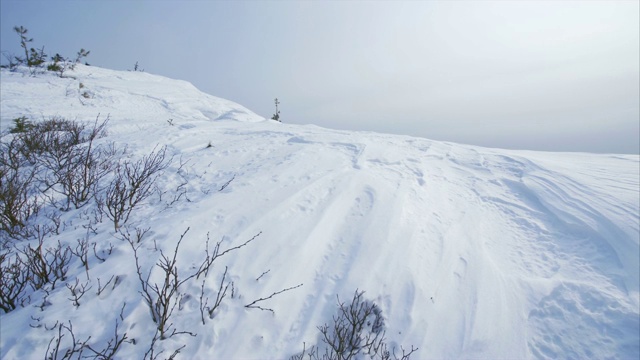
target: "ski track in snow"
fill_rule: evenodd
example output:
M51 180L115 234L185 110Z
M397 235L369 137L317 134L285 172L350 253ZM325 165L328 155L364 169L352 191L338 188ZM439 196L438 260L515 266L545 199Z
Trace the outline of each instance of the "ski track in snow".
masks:
M48 75L33 79L2 71L2 131L14 117L27 115L37 119L55 114L86 121L110 114L109 137L102 140L128 144L128 157L137 158L165 144L174 162L157 184L171 191L185 182L186 198L166 207L170 192L162 200L154 199L136 211L129 226L151 227L145 248L173 249L180 235L189 227L180 258L189 267L202 257L206 236L234 247L262 231L261 237L224 260L237 287L235 299L226 303L212 321L201 327L198 308L199 285L191 285L192 298L185 298L175 328L194 330L199 336L166 340L162 345L168 352L186 343L181 358L285 358L319 341L317 327L330 320L335 310L336 296L348 301L357 287L383 308L390 345L421 348L415 358L640 358L639 239L639 158L635 155L558 154L480 148L404 136L330 130L312 126L287 125L265 120L236 104L201 93L187 83L142 73L120 72L81 66L72 79L58 79ZM105 342L110 333L114 314L126 300L125 325L130 335L145 340L145 329L153 327L139 293L129 245L118 241L104 223L99 246L115 245L115 251L106 263L92 262L91 277L120 276L118 285L74 309L62 291L52 294L47 312L30 306L2 315L0 344L3 359L29 358L43 353L52 334L29 326L35 313L46 324L71 317L78 329L93 329L92 339ZM300 283L305 285L264 303L276 313L244 309L241 304ZM118 356L141 359L145 346L127 346ZM70 243L83 234L77 224L67 232ZM159 256L151 250L142 267L151 268ZM219 279L214 274L205 286L215 292ZM81 91L91 91L92 98L80 100ZM78 213L63 214L79 224ZM73 269L71 277L83 275L83 269ZM32 303L43 300L35 293ZM233 178L226 189L218 190Z

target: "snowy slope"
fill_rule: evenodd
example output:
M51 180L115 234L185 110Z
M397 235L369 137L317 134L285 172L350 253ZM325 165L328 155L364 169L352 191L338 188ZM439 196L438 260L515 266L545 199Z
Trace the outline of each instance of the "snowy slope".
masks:
M170 253L188 227L177 261L184 274L203 259L206 238L236 247L262 231L254 241L223 259L205 285L214 298L226 264L234 282L234 299L227 299L214 319L201 324L199 308L200 282L184 284L185 297L173 320L176 329L198 334L175 336L156 345L166 357L185 344L177 358L284 359L319 341L317 326L329 321L335 310L336 294L346 301L358 288L381 307L385 318L389 344L419 347L413 358L607 358L636 359L640 357L640 232L640 160L638 155L607 155L513 151L482 148L404 136L331 130L312 126L289 125L266 120L239 105L200 92L190 84L153 75L80 66L67 80L44 74L35 78L1 71L1 121L3 133L14 118L24 115L36 120L55 115L86 121L109 115L108 136L100 141L127 144L129 158L140 158L158 145L167 147L174 160L157 185L170 194L185 182L186 196L167 207L167 198L154 197L136 211L126 227L151 228L143 241L142 267L149 270L161 256L155 247ZM0 349L4 359L42 358L55 331L46 328L71 319L74 331L98 347L107 343L124 302L122 328L137 344L124 343L116 358L143 358L155 329L147 306L142 300L132 251L106 219L91 238L101 250L113 244L114 250L103 263L91 255L89 276L95 288L74 308L64 285L52 291L42 312L43 293L34 293L30 305L0 316ZM69 224L61 235L46 240L72 243L88 234L83 225L93 205L61 214ZM300 287L260 303L275 312L244 308L251 301L302 283ZM118 285L98 296L96 279L108 279L113 275L120 277ZM77 261L70 269L68 282L88 277ZM222 192L218 190L235 175L235 179Z

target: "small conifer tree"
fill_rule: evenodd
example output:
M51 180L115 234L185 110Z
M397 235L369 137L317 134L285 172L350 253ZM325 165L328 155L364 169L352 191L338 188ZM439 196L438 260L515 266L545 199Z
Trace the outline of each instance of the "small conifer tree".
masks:
M281 123L280 116L280 112L278 108L278 106L280 103L278 99L276 98L275 97L275 101L276 111L274 115L273 115L271 119L273 120L280 121Z
M14 30L20 37L20 45L24 50L25 54L25 58L20 58L16 57L16 61L17 60L21 63L27 63L27 65L30 61L29 50L29 48L27 44L33 41L33 38L28 38L26 34L27 34L28 30L22 26L14 26Z
M44 52L44 45L40 50L32 48L30 50L30 55L29 60L26 64L31 68L37 68L42 66L46 60L47 55Z
M44 51L44 45L41 49L29 48L28 44L34 40L27 36L28 30L22 26L14 26L13 30L19 35L20 39L20 45L23 49L25 54L25 58L16 57L15 59L21 64L26 64L29 68L31 72L31 76L35 74L38 68L41 68L45 62L47 57Z
M51 63L47 66L47 70L55 72L58 72L60 77L62 77L66 64L65 64L67 60L59 54L57 52L55 55L51 57L51 59L52 63Z
M85 58L89 55L90 51L88 51L83 48L82 48L77 52L75 61L74 62L70 67L73 71L75 69L75 65L81 61L81 59Z

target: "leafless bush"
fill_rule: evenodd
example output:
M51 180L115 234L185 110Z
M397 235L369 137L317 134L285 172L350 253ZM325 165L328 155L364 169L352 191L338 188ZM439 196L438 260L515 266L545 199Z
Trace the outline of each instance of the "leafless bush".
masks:
M222 240L217 242L212 251L209 250L210 237L208 233L205 248L205 252L206 256L204 260L201 264L196 274L196 278L198 278L202 275L206 278L209 271L217 259L226 254L239 249L245 246L256 239L263 232L259 232L251 238L238 246L228 248L221 251ZM203 282L201 287L200 304L201 319L204 325L205 323L205 318L204 314L205 310L211 320L214 316L216 311L219 307L226 296L230 286L231 287L233 296L233 282L226 280L228 269L226 266L216 294L216 299L211 307L208 306L208 297L205 298L205 285L206 279Z
M46 218L50 220L50 227L51 232L57 235L60 235L60 231L65 229L67 223L63 222L62 223L61 217L58 213L52 212L51 212L44 216L46 216Z
M297 359L301 360L305 358L312 360L346 360L358 358L378 359L385 360L395 359L408 360L413 353L419 349L412 347L408 352L403 348L400 357L395 353L395 348L389 351L385 338L385 325L381 309L374 303L363 298L364 292L356 290L350 303L346 304L337 297L338 313L333 318L332 325L326 324L318 327L321 334L321 339L325 346L324 353L320 353L318 347L314 346L307 350L306 345L301 353L291 357L292 360Z
M209 270L212 266L215 261L226 254L239 249L247 245L258 237L263 233L260 231L250 239L239 245L234 247L231 247L221 251L220 248L223 241L218 241L214 247L212 252L209 251L209 244L210 240L208 232L207 237L205 248L205 252L206 256L204 261L203 261L196 274L197 279L202 275L207 276Z
M384 320L382 316L381 311L377 305L362 298L363 292L356 291L350 304L346 305L338 299L339 310L338 315L333 317L333 322L332 326L325 324L319 328L322 335L323 342L328 345L332 353L335 353L339 358L350 359L362 352L369 353L373 350L376 354L384 339Z
M20 136L14 135L9 135L3 138L9 140L0 142L0 155L2 155L0 158L0 164L4 168L8 168L12 170L17 171L29 165L27 159L23 156L22 149L23 145Z
M129 204L128 199L129 192L125 178L118 165L115 177L111 182L107 188L104 198L100 203L107 209L107 216L113 221L116 232L120 227L122 223L126 223L133 208Z
M2 51L2 55L6 60L7 61L6 65L1 65L0 68L6 68L13 72L20 64L19 58L15 56L15 54L7 52L8 51Z
M96 191L96 187L101 179L111 171L112 167L112 159L105 156L101 150L92 148L93 144L91 141L85 149L76 149L70 154L69 159L64 168L57 171L55 175L56 181L60 186L59 193L63 194L66 198L66 210L72 205L79 208L88 202Z
M155 346L156 342L160 339L157 332L156 332L147 351L144 355L143 360L159 360L160 356L165 350L162 350L156 353L155 350ZM170 356L165 359L167 360L174 360L175 358L186 345L182 345L182 346L176 349Z
M37 166L30 166L25 159L20 153L20 142L14 137L11 141L0 143L0 230L12 238L23 238L29 236L26 226L29 218L37 214L40 209L41 205L34 193L36 190L36 175L38 170Z
M127 303L125 303L120 311L119 320L117 318L114 330L114 334L113 338L109 339L105 348L101 349L95 349L90 345L85 345L86 349L92 353L94 359L105 360L109 360L113 359L118 351L125 342L132 343L136 342L132 339L128 339L126 331L124 334L120 334L119 329L120 324L124 320L123 315L124 309Z
M170 160L166 158L166 146L157 151L153 151L148 156L144 156L141 160L134 162L125 162L118 165L115 169L115 177L106 189L104 198L102 202L107 210L106 214L108 218L112 220L116 231L127 221L133 209L152 194L153 185L164 169L168 167Z
M39 212L45 195L52 199L49 190L62 194L66 197L66 210L73 204L77 209L86 203L92 197L98 183L110 170L111 159L115 154L113 147L95 147L94 140L104 135L108 118L100 123L99 116L91 128L87 128L86 124L57 117L53 117L40 123L24 126L24 131L11 135L9 141L0 143L0 230L11 238L27 238L33 235L27 226L27 221Z
M317 359L328 360L323 357L319 357L318 352L318 348L315 346L311 346L308 350L306 347L306 343L303 342L303 350L298 354L294 355L290 357L290 360L302 360L306 359L313 360L319 360Z
M65 285L72 295L69 299L73 304L75 306L79 308L80 304L79 300L84 296L84 294L88 291L93 287L89 285L89 281L84 283L80 283L79 279L77 277L74 284L68 283Z
M29 283L34 290L40 289L49 283L54 290L57 281L66 281L66 276L71 258L71 251L68 246L64 246L58 241L57 246L51 248L43 249L44 243L44 239L40 237L38 244L35 248L28 245L19 250L21 265L30 273Z
M128 228L124 228L126 229L120 231L119 233L122 239L130 243L134 242L135 243L140 243L146 234L150 229L151 228L140 228L136 227L135 230L135 234L131 234Z
M177 256L179 252L179 248L189 229L187 228L178 241L171 257L166 255L160 250L160 259L155 266L163 276L163 281L157 283L150 280L153 269L150 269L146 277L143 276L143 271L139 262L140 257L139 250L141 245L129 234L121 236L132 246L135 259L138 277L141 284L141 295L151 311L152 320L157 324L158 335L160 340L179 334L195 335L189 332L176 330L170 320L176 307L184 295L180 291L180 287L189 280L202 276L206 277L215 261L226 254L245 246L257 238L261 232L251 238L240 245L221 250L221 241L216 244L213 251L209 251L209 237L207 236L205 252L206 256L198 268L184 277L178 277L178 271ZM202 320L204 322L204 312L208 312L210 319L226 295L229 286L233 287L232 283L226 281L227 269L225 269L213 307L207 307L208 298L205 299L203 282L200 298L200 308ZM258 301L266 299L258 299L253 305Z
M219 284L219 286L214 303L210 308L208 305L208 297L205 298L205 284L206 280L203 280L201 288L200 305L201 320L204 326L205 324L205 313L206 311L210 319L213 319L215 311L218 309L224 299L227 295L228 290L231 285L233 290L233 282L225 280L227 277L228 267L225 267L225 270Z
M97 248L97 243L93 242L93 251L94 255L99 261L104 262L105 262L107 257L112 254L113 249L113 245L109 242L109 248L105 250L102 250L98 251ZM98 252L100 252L100 255L98 255Z
M163 281L159 284L150 282L151 273L151 269L145 279L142 274L142 270L139 261L138 249L140 245L136 246L132 239L128 238L127 240L133 249L136 263L137 272L141 285L141 295L151 311L152 319L157 325L157 329L161 340L174 335L187 332L177 332L170 320L171 316L181 297L179 290L180 286L190 279L196 276L197 272L187 276L183 279L178 278L177 257L179 247L189 229L187 229L181 236L176 246L172 257L168 257L160 249L161 259L156 263L156 267L160 269L164 277ZM170 328L172 332L168 334Z
M82 354L90 337L89 337L83 341L76 340L71 321L69 321L68 326L61 323L57 326L58 330L57 335L52 338L49 343L46 351L45 358L47 360L54 360L63 359L61 360L71 359L75 356L78 360L82 358ZM63 345L63 339L65 335L69 335L71 342L69 346L61 348Z
M27 131L20 133L19 138L22 144L21 151L23 155L33 163L37 161L39 156L46 155L46 159L40 159L43 161L47 161L50 168L55 169L60 168L67 158L69 153L73 147L106 134L105 129L108 119L100 123L97 118L93 128L87 131L86 124L80 122L69 120L59 117L53 117L30 126Z
M186 185L189 183L185 180L178 185L174 191L171 199L165 203L165 208L169 208L183 197L189 202L191 201L187 195L187 190ZM169 190L162 191L157 185L156 187L156 191L161 199L158 200L163 201L163 197Z
M98 286L97 294L99 297L106 288L114 279L115 277L115 281L112 288L113 290L115 287L119 282L120 277L112 275L108 281L102 287L101 283L100 278L97 278Z
M27 287L30 281L30 273L28 268L24 266L18 257L14 254L10 252L5 252L0 254L0 309L7 313L17 308L17 306L24 306L24 304L29 302L29 298L26 294Z
M73 248L69 247L69 251L80 260L84 268L88 279L89 279L89 265L88 261L89 241L87 237L83 239L77 239L77 245Z
M105 128L109 118L99 123L99 116L95 121L92 128L86 129L85 125L77 122L60 119L52 119L37 126L31 131L31 138L41 137L34 146L39 147L37 151L33 150L29 151L38 155L47 172L43 179L47 189L50 189L65 196L66 200L65 210L68 210L72 204L77 209L87 203L96 191L96 187L101 179L112 170L114 152L108 147L96 147L93 141L105 133Z
M92 359L107 360L114 359L118 351L124 343L135 343L134 339L129 339L126 332L121 335L120 326L124 319L123 314L126 303L122 306L118 319L116 319L113 337L107 340L107 345L103 348L88 344L92 336L88 336L85 340L78 340L74 331L71 320L65 324L56 322L53 327L47 327L46 323L44 327L48 330L57 329L57 333L49 342L45 355L45 360L70 359L83 359L88 358ZM63 340L67 335L71 341ZM34 319L39 322L40 319ZM35 326L40 328L40 325Z

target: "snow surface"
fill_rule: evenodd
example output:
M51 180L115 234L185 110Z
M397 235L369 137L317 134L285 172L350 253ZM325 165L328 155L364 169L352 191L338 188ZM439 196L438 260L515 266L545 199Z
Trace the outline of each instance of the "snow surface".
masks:
M178 359L284 359L319 341L317 327L331 320L338 295L347 301L357 288L383 309L389 345L420 348L412 358L603 358L640 359L639 230L640 164L638 155L606 155L498 150L396 135L331 130L313 126L288 125L267 120L234 103L199 92L190 83L139 72L122 72L81 65L65 79L47 73L35 77L1 71L1 126L5 133L15 117L26 116L37 121L57 115L88 122L109 116L108 136L99 141L127 145L127 156L136 160L159 146L166 146L174 161L157 183L167 194L161 199L155 196L134 212L126 228L151 228L142 243L142 268L148 270L160 259L158 248L170 253L188 227L178 258L181 273L187 273L203 259L206 238L236 247L261 231L255 241L223 258L206 280L207 296L214 298L225 264L235 283L234 299L227 298L218 314L202 325L199 309L200 282L189 282L181 289L187 296L172 320L177 331L197 332L197 336L177 335L156 345L168 355L184 344ZM107 218L90 239L100 250L115 247L104 263L91 255L88 274L93 288L75 308L64 285L56 288L47 299L49 304L41 310L44 293L33 293L30 305L0 316L0 346L3 359L42 358L55 331L45 328L70 319L77 337L88 337L97 348L106 346L124 302L122 328L137 344L124 343L116 358L142 358L149 347L155 326L141 295L131 246L119 238ZM72 244L88 235L85 226L94 204L61 214L67 229L46 241ZM244 308L249 302L301 283L305 285L260 303L275 312ZM85 270L75 258L67 282L88 280ZM103 283L113 275L120 277L117 285L97 296L97 278ZM185 180L187 196L167 207L168 199ZM218 190L235 175L235 179L222 192Z

